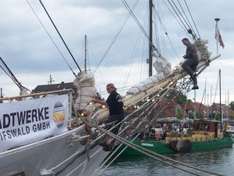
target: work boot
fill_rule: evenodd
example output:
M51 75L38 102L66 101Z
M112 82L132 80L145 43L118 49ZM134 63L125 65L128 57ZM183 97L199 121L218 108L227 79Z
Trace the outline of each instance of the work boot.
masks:
M198 85L194 85L192 88L192 90L196 90L199 89Z

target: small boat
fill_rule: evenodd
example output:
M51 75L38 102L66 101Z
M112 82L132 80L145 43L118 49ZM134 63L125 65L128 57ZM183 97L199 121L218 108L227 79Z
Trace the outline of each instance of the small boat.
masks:
M225 132L222 131L221 125L219 121L213 120L194 120L189 128L181 128L175 131L172 126L177 126L178 121L173 120L168 123L165 121L160 121L160 124L164 124L164 128L167 124L167 127L171 128L171 131L164 131L164 135L162 132L164 130L160 130L160 128L152 128L152 129L151 133L147 135L144 139L138 138L134 141L134 143L141 146L160 154L166 155L179 153L198 152L202 152L209 151L226 148L231 148L233 143L231 136ZM121 154L120 159L135 157L143 156L142 154L130 148L128 148ZM154 130L154 135L152 132Z

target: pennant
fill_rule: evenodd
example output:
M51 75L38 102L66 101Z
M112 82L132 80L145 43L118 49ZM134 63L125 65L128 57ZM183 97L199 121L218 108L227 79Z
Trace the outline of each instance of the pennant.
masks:
M224 43L220 32L217 24L216 25L215 34L215 38L216 40L223 49L224 47Z

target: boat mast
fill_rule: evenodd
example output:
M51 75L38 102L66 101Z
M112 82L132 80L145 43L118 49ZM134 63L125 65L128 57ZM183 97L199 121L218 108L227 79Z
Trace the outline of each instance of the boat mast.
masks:
M153 7L154 3L153 5L153 0L149 0L149 61L148 59L149 63L149 77L152 76L152 64L153 48Z
M222 116L222 110L221 97L222 99L221 94L221 69L219 69L219 92L220 96L219 94L220 98L220 103L219 101L220 105L219 107L220 115L220 119L221 127L221 131L223 129Z
M0 90L0 98L3 98L3 91L1 87ZM2 100L0 100L0 103L2 103Z
M87 72L87 35L85 35L85 53L84 60L85 58L84 62L85 72Z

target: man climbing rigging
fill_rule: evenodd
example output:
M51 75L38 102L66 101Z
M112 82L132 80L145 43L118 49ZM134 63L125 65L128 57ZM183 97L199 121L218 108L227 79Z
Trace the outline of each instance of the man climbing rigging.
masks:
M124 118L124 114L123 103L122 98L118 92L117 94L116 88L113 83L109 83L108 85L107 83L106 89L109 95L106 101L105 101L94 99L93 102L98 103L105 105L109 108L109 117L105 123L107 126L107 128L111 128L114 125L120 122ZM105 150L111 150L113 141L114 141L113 139L108 137L103 144ZM117 127L110 131L113 132L111 133L117 134L120 126L119 124ZM110 124L112 125L109 125Z
M182 63L182 68L189 74L192 80L194 85L193 85L192 89L198 89L196 74L196 72L197 66L199 62L198 58L197 51L196 47L190 42L188 38L184 38L183 37L182 42L187 48L186 49L186 54L183 56L185 60L183 64Z

